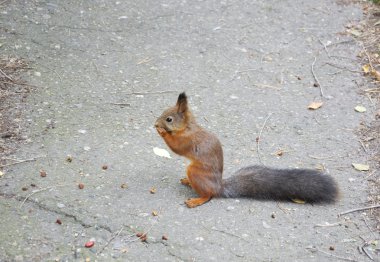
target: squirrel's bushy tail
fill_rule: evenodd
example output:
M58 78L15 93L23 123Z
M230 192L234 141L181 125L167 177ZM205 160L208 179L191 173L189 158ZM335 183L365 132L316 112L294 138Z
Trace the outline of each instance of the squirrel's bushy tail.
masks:
M238 197L248 197L261 199L284 200L296 199L303 200L310 203L323 202L334 202L338 196L338 186L332 177L315 170L307 169L276 169L259 166L249 166L239 170L230 178L223 180L223 197L233 198Z

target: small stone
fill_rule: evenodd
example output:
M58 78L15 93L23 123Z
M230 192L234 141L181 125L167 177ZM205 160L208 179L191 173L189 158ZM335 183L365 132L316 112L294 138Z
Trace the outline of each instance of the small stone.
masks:
M57 207L60 208L64 208L65 206L65 204L61 203L57 203Z
M231 211L235 209L235 207L233 206L229 206L225 209L228 211Z
M79 189L83 189L84 188L84 184L83 183L79 183L78 186Z
M93 241L89 241L85 243L85 247L88 248L90 248L94 246L95 242Z
M46 171L42 170L40 170L40 176L42 177L46 177L47 175Z

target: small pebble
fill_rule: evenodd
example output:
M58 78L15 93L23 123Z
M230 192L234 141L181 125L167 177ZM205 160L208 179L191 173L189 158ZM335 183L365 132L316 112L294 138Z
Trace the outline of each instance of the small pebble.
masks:
M95 242L93 241L89 241L85 243L85 247L88 248L90 248L94 246Z

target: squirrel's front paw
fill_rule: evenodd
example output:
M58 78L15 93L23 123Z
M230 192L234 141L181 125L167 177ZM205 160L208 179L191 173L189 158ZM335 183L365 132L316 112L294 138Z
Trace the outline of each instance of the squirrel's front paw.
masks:
M164 136L167 132L164 128L158 127L156 127L156 129L159 134L159 135Z

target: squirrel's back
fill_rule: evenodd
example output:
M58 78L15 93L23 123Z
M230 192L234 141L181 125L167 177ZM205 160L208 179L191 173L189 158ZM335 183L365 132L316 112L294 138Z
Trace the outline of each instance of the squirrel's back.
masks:
M278 169L261 166L249 166L239 170L231 177L223 181L223 196L232 198L237 197L248 197L260 199L268 199L285 200L296 199L303 200L310 203L323 202L334 202L338 196L338 188L336 183L332 177L315 170L309 169Z

